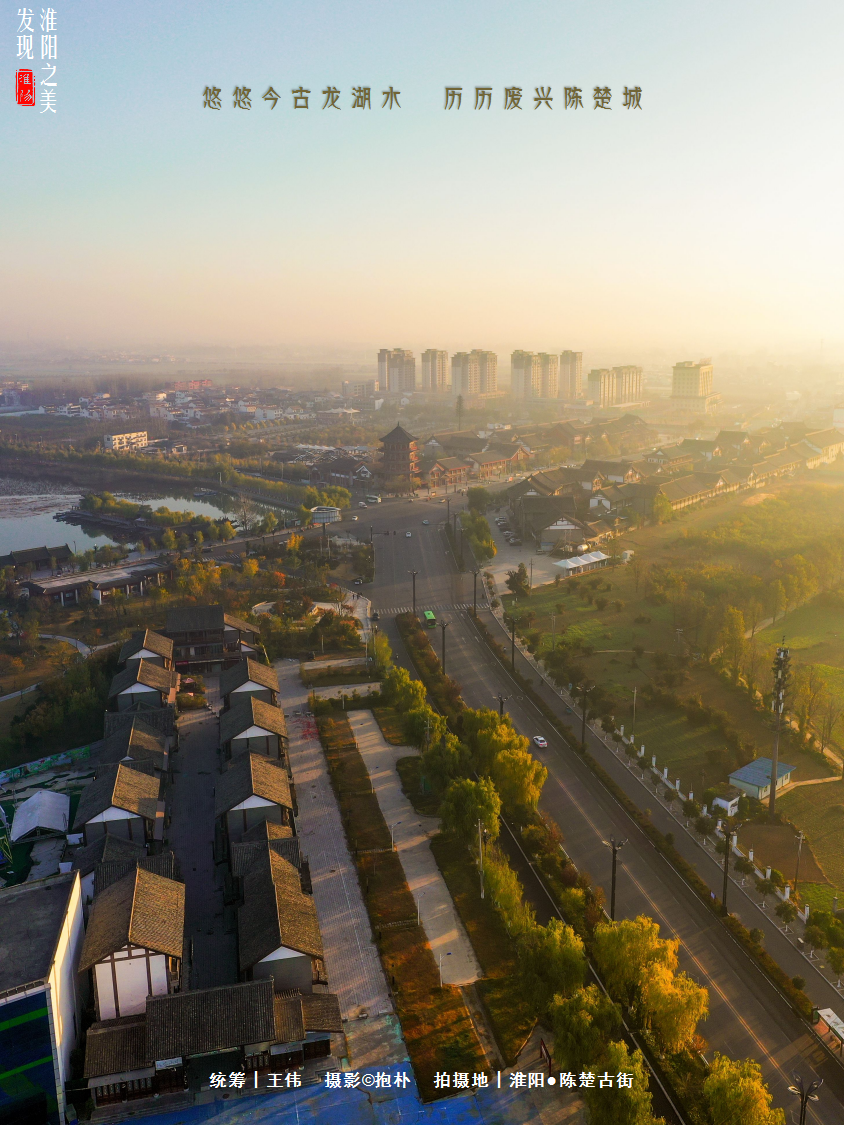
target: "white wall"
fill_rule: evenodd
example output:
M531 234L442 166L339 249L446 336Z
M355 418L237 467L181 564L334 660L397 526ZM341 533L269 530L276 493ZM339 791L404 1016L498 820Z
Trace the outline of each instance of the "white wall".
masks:
M76 1045L81 1030L77 971L84 934L82 907L81 882L77 873L70 893L64 922L59 937L49 979L51 1000L50 1011L56 1043L56 1062L60 1120L64 1122L64 1085L70 1073L70 1053Z

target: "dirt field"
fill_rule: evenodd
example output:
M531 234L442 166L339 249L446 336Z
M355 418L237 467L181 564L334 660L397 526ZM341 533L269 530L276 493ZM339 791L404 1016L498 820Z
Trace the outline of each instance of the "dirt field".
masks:
M793 880L795 876L797 853L794 831L788 825L772 825L751 823L743 826L739 832L739 844L743 851L753 848L755 861L758 867L763 868L768 865L781 871L787 880ZM805 881L824 885L829 882L814 855L809 841L804 841L801 852L799 875L800 882Z

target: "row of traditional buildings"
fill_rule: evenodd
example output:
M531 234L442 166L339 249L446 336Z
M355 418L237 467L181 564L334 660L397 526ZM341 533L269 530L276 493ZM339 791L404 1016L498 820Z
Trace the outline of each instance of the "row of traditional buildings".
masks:
M257 629L216 606L179 608L168 613L163 631L138 631L123 646L109 692L103 739L92 751L93 778L81 793L71 821L67 796L40 790L17 808L10 835L15 843L64 833L67 842L58 875L0 889L0 918L5 956L0 960L0 1060L27 1077L26 1092L0 1086L0 1109L10 1121L65 1122L65 1086L70 1077L71 1052L84 1042L84 1084L97 1107L207 1087L212 1072L285 1076L288 1071L321 1066L342 1030L338 998L329 992L308 864L299 847L296 794L288 754L288 734L274 669L261 659ZM214 788L213 830L198 821L187 855L179 857L168 844L173 808L172 776L179 760L177 697L199 673L220 676L219 771ZM224 908L235 921L237 973L210 988L193 988L193 981L219 977L219 968L201 964L211 955L187 939L185 883L181 863L207 849L225 869ZM182 832L193 816L181 809ZM25 1039L16 1031L23 1021L28 1028ZM94 1021L84 1029L86 1010ZM190 895L204 894L196 883Z

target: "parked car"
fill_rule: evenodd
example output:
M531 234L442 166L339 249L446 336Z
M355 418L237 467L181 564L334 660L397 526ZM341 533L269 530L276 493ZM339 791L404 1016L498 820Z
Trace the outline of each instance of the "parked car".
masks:
M370 614L371 619L376 621L381 619L380 618L380 613L376 610Z
M352 515L354 516L351 516L351 521L358 521L359 519L360 518L356 515Z
M353 585L362 585L364 581L362 578L358 577L353 580Z

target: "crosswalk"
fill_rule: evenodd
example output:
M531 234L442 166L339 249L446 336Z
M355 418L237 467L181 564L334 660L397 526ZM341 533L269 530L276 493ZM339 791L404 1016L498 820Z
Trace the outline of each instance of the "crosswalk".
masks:
M435 611L451 611L468 610L473 608L473 603L443 604L424 604L417 601L417 614L420 615L428 610ZM399 614L413 612L412 604L403 606L383 607L377 606L373 607L381 614L394 616ZM488 609L487 603L479 598L478 609Z

